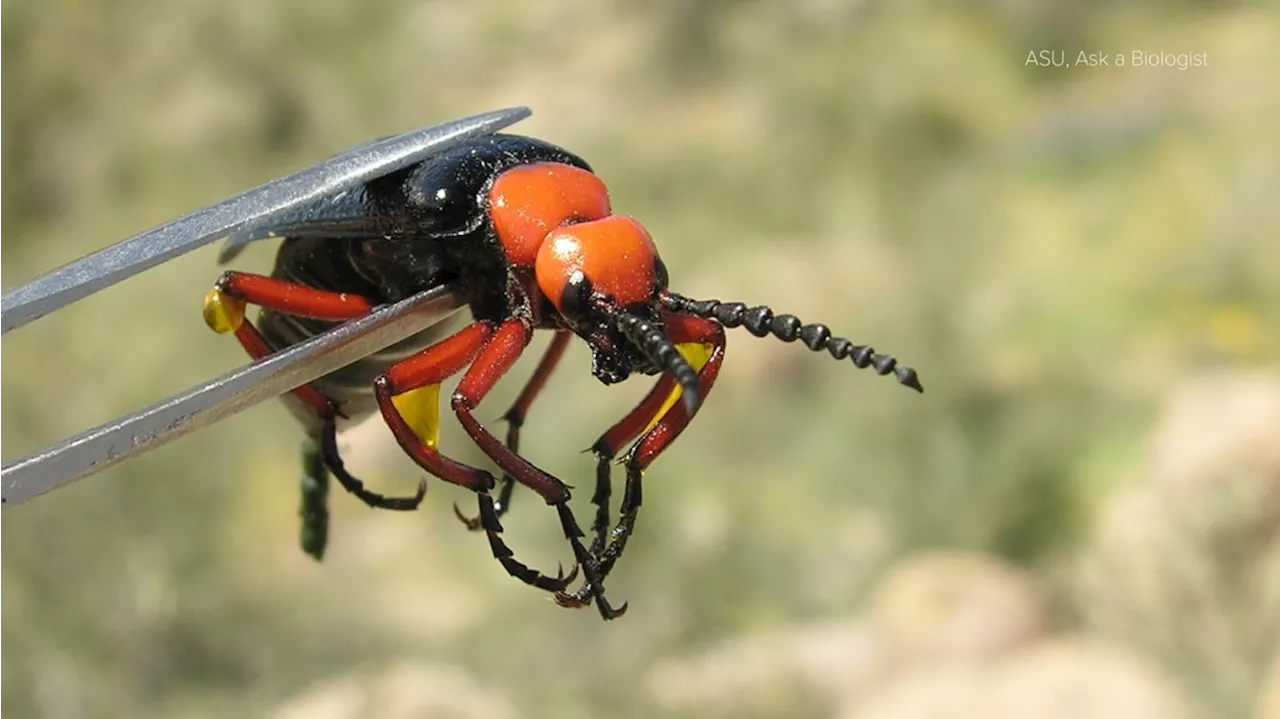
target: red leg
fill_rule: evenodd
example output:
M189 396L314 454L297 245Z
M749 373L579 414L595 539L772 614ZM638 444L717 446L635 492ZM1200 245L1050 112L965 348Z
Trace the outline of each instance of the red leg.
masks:
M317 320L339 322L357 318L369 314L374 307L367 298L359 295L326 291L286 281L260 275L228 271L215 284L215 290L227 296L293 316Z
M251 358L258 360L271 355L274 351L250 321L244 320L234 332L236 338L244 348ZM332 415L336 415L339 411L336 404L309 385L303 385L292 391L295 395L313 409L322 418Z
M599 556L599 564L594 568L603 582L622 553L633 530L642 500L641 480L644 471L687 427L692 418L683 403L677 402L632 446L625 461L627 477L623 500L620 509L620 519L608 545ZM676 344L695 343L711 345L712 351L707 361L698 373L701 387L698 410L713 387L724 359L725 341L723 329L719 324L689 315L663 314L668 337ZM558 593L556 599L562 606L577 607L589 602L594 593L589 574L585 585L573 595ZM630 416L619 425L629 424Z
M288 315L320 320L343 321L367 315L373 306L365 297L321 290L265 276L230 271L223 274L205 299L204 316L207 324L218 333L232 332L253 359L261 359L275 352L251 323L244 319L246 304L253 304ZM323 418L337 410L333 403L307 384L293 392Z
M250 356L256 360L272 354L274 350L253 324L244 318L246 304L254 304L283 314L325 321L339 322L364 316L372 310L373 304L362 296L326 291L265 276L236 272L225 272L205 299L204 314L206 323L217 332L232 331ZM417 491L412 497L387 497L367 490L362 482L347 471L336 447L336 417L341 416L340 407L310 385L303 385L292 392L315 411L322 421L321 444L323 461L345 489L372 507L395 510L414 510L425 496L426 483L420 483Z
M510 450L476 420L472 412L518 359L532 338L532 324L526 319L504 321L495 331L459 384L452 398L451 404L465 430L482 450L503 470L540 495L550 504L559 504L569 500L568 488L556 478L544 472Z
M554 579L515 560L512 552L498 536L502 531L488 493L495 485L493 477L486 471L455 462L420 442L391 401L393 396L424 386L437 384L471 364L452 399L453 409L473 440L507 472L548 499L566 501L570 496L563 484L510 452L476 422L471 412L520 356L531 338L533 328L527 321L511 320L495 328L491 322L477 322L450 338L390 368L375 381L375 390L385 419L403 448L422 466L436 476L476 491L480 505L480 521L488 536L493 554L511 575L531 585L551 591L561 591L576 575L576 568L568 578L562 573ZM503 450L511 455L497 456Z
M581 541L583 534L567 504L571 496L567 486L558 479L536 467L502 443L475 419L473 411L493 387L515 363L532 338L533 327L527 318L505 321L495 332L459 385L453 396L451 405L460 422L471 438L503 471L540 495L549 504L556 508L566 539L570 542L579 565L590 580L594 596L603 608L608 606L603 596L603 583L593 576L594 561ZM500 560L511 553L496 536L502 529L495 516L485 517L485 499L481 498L481 519ZM543 576L522 566L529 574L525 576L513 571L513 566L503 562L509 572L529 583L544 587L546 585L529 579ZM563 584L554 591L561 591L568 580L554 580Z
M421 441L392 402L393 397L415 389L437 384L463 370L472 362L493 333L493 324L488 322L475 322L450 337L390 367L375 379L375 392L381 413L398 442L408 455L428 472L441 479L478 492L487 492L495 486L494 478L489 472L457 462L442 455L434 448Z
M557 331L539 364L511 408L502 416L508 423L506 446L513 452L518 452L520 431L530 407L546 383L562 357L571 337L569 331ZM515 478L504 472L498 499L494 507L494 518L499 518L508 511L515 482ZM482 527L481 517L469 518L465 517L455 503L455 514L472 532Z

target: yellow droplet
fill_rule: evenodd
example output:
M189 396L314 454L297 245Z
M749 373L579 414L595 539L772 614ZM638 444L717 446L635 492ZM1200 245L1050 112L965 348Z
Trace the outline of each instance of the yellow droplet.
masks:
M676 348L695 372L700 372L709 360L714 349L714 345L695 343L676 344ZM682 387L676 386L645 429L645 433L653 428L678 400L682 395Z
M246 303L242 300L224 295L216 286L206 296L203 307L203 316L207 325L216 332L222 334L233 332L239 329L244 320Z
M423 443L426 448L434 450L438 444L439 421L439 403L440 385L430 385L392 397L392 402L412 431Z

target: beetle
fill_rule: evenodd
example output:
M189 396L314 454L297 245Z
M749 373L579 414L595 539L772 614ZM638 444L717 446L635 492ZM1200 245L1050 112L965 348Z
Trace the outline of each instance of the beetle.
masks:
M670 289L668 272L648 231L634 218L613 213L608 188L581 157L544 141L508 133L484 136L352 189L314 202L270 225L232 238L221 256L224 263L251 241L283 237L270 276L225 271L204 300L204 319L214 331L233 334L253 358L263 357L386 304L450 283L462 294L472 321L449 335L436 326L292 392L285 398L312 438L304 451L303 549L319 560L327 542L327 497L329 476L371 507L411 511L424 499L425 483L412 496L390 497L370 491L344 467L336 442L336 421L380 413L403 450L429 474L475 492L479 514L471 519L454 510L469 528L486 532L494 556L512 577L552 593L565 608L595 604L605 620L622 615L627 605L613 606L605 599L604 582L626 547L642 504L642 474L689 424L715 383L725 357L725 328L744 327L754 335L801 343L923 391L917 373L889 356L832 335L829 329L762 306L693 300ZM597 460L591 547L569 507L570 487L519 455L519 435L527 413L575 335L591 349L593 376L608 386L636 374L658 376L649 393L590 447ZM576 560L573 570L553 577L519 562L499 534L516 482L532 490L554 508ZM535 371L503 418L509 425L504 443L475 419L475 409L524 352L538 329L555 333ZM468 435L504 474L500 481L487 470L451 460L437 449L440 383L462 373L449 405ZM611 529L612 461L624 449L625 484L617 526ZM263 308L256 325L244 317L249 303ZM566 590L581 569L584 583L576 592Z

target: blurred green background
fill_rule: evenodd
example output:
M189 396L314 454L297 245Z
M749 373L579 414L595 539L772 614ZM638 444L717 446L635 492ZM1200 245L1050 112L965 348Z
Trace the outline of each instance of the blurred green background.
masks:
M750 1L558 2L11 0L3 6L3 280L6 290L84 253L368 139L502 106L529 104L536 115L515 128L583 154L611 187L615 210L639 217L655 236L681 293L772 305L894 354L920 371L927 393L737 330L717 390L695 424L649 472L641 525L608 589L632 610L618 623L564 610L509 578L451 513L465 494L434 480L420 513L373 512L335 488L330 555L315 565L296 546L299 430L275 402L3 515L3 709L12 717L643 717L1280 716L1280 202L1279 10L1274 3ZM6 460L244 363L239 346L202 325L199 302L219 272L207 248L4 337L3 445ZM526 455L582 489L594 470L583 449L645 391L641 382L606 389L590 377L586 350L576 345L525 426ZM570 559L551 511L520 492L505 535L523 558L545 568ZM344 437L353 464L386 490L408 490L420 475L375 422ZM1114 67L1134 51L1205 54L1202 68ZM545 337L478 413L494 425L536 360ZM1027 65L1031 51L1106 53L1109 67ZM482 461L449 419L443 445L462 459ZM247 252L239 268L267 270L271 246Z

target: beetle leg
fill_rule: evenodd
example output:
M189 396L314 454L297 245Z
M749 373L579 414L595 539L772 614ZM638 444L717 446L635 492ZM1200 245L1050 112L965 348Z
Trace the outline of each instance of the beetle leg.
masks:
M291 316L323 321L340 322L368 315L373 306L369 300L359 295L326 291L261 275L229 271L221 276L205 298L203 312L206 324L218 333L233 332L251 357L259 360L275 351L245 317L246 304L253 304ZM307 384L293 391L322 418L335 412L336 405Z
M479 506L479 514L475 521L486 531L492 554L510 575L532 586L551 592L561 592L575 579L579 571L579 564L575 563L568 576L564 575L562 566L554 579L518 561L509 547L499 536L503 530L495 510L495 506L492 496L486 492L477 494Z
M592 528L595 534L591 549L593 556L599 556L604 550L610 526L611 472L611 462L623 446L635 439L660 416L664 400L669 400L676 387L676 380L668 375L663 375L639 404L621 420L603 434L589 449L596 457L596 487L592 500L597 509Z
M321 290L261 275L226 271L205 298L204 317L210 327L220 333L232 332L253 359L262 359L275 351L252 323L244 318L246 304L253 304L288 315L324 321L339 322L367 315L372 309L372 303L362 296ZM389 497L367 490L363 482L349 473L340 458L336 442L336 418L342 415L337 404L309 385L303 385L292 392L313 410L322 421L321 456L325 464L346 490L372 507L393 510L414 510L425 496L426 484L422 481L413 497Z
M599 554L596 569L601 579L605 579L621 555L634 528L642 500L642 474L648 467L687 427L692 418L682 402L677 402L678 395L673 393L640 439L631 447L626 460L626 484L620 510L619 522L603 552ZM724 329L716 323L689 315L663 314L668 336L677 345L692 344L709 348L704 363L698 371L701 388L698 410L714 385L723 361L725 346ZM576 607L589 603L594 593L588 576L583 586L574 594L558 593L555 600L563 606Z
M432 444L421 442L395 405L393 398L419 388L434 385L470 366L453 398L452 405L473 439L491 456L490 447L472 431L477 425L470 413L515 361L528 343L533 330L526 321L512 320L497 327L491 322L477 322L417 354L390 367L375 380L375 393L383 416L402 448L421 466L435 476L475 491L479 497L481 526L486 530L493 555L511 575L530 585L550 591L562 591L576 575L576 569L566 578L562 571L556 579L539 572L515 560L511 551L498 536L502 529L497 520L489 493L495 486L495 479L489 472L457 462L441 455ZM567 501L569 494L561 483L528 465L542 480L540 486L557 487ZM525 484L530 482L510 462L500 461L499 466ZM500 449L506 449L482 428L481 433Z
M535 492L556 509L564 536L572 546L574 558L594 588L593 595L603 608L608 608L608 601L604 599L604 582L594 578L595 561L582 543L582 531L568 504L571 495L565 483L543 471L502 443L478 422L472 412L513 365L528 346L535 329L527 318L502 322L453 393L452 408L463 428L481 450L508 475ZM511 557L511 551L497 536L502 529L494 515L493 522L486 522L485 498L480 498L480 512L495 555L509 572L514 568L525 568ZM558 588L550 591L562 592L578 571L576 567L570 577L561 577ZM544 384L546 379L535 375L533 384ZM545 374L549 374L553 361Z
M323 321L339 322L361 317L370 313L374 307L368 299L360 295L322 290L287 281L261 275L228 271L219 278L206 301L206 320L212 324L209 314L212 305L229 297L239 301L239 312L242 319L244 303L253 304L292 316Z
M571 337L570 332L561 330L556 332L552 341L548 346L539 364L514 403L502 417L508 424L506 446L513 452L518 453L520 433L530 406L543 388L563 355ZM504 472L497 502L493 504L494 518L501 518L509 509L516 478ZM464 516L455 503L455 514L472 532L482 528L482 517L468 518Z
M528 317L504 321L495 331L459 384L450 403L464 429L481 450L505 472L538 494L557 511L563 531L573 550L575 558L592 588L592 595L599 603L602 612L610 609L603 595L603 583L594 576L595 561L580 540L584 535L568 505L571 495L568 487L557 478L543 471L504 445L475 419L473 411L503 375L513 366L532 338L533 327ZM487 529L491 543L497 540L497 531Z

